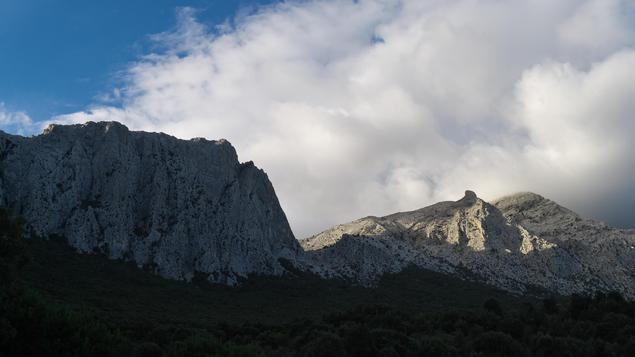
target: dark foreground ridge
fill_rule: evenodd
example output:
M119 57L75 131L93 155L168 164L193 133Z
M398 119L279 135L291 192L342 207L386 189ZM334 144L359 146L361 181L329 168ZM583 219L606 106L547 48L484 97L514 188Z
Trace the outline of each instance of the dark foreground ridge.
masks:
M3 356L345 356L631 356L635 351L635 304L624 300L617 294L600 294L592 298L576 296L570 298L522 299L486 286L420 270L410 270L386 277L376 289L355 288L323 279L276 277L251 279L240 288L166 280L138 269L133 265L95 255L77 255L62 242L20 239L16 233L21 230L0 211L0 350ZM24 256L30 256L30 262L24 265Z

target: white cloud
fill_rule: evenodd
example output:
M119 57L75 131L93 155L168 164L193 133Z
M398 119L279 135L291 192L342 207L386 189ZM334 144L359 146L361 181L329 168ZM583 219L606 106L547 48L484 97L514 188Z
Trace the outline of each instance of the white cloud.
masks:
M635 12L635 3L627 1L615 0L593 0L581 2L572 15L559 26L558 33L563 43L569 46L568 50L577 50L577 55L583 57L600 57L611 49L635 45L635 35L632 24L633 19L628 17Z
M318 0L280 3L237 18L234 24L213 32L195 20L193 10L181 10L177 29L155 36L164 50L146 56L129 68L125 85L118 93L122 106L95 105L88 113L75 113L54 119L58 121L118 120L135 129L163 131L181 137L227 138L236 146L242 160L253 160L269 173L297 236L302 237L331 225L369 214L377 215L418 208L442 199L455 199L468 187L488 199L517 190L535 190L574 206L585 213L603 216L595 204L599 197L618 197L618 190L635 188L632 142L635 86L635 53L630 47L635 39L629 1L536 0L532 1L460 0L359 0Z
M39 126L36 124L34 124L32 120L26 113L19 111L16 112L7 110L4 103L0 102L0 129L6 132L10 132L22 135L25 135L33 132L34 127Z

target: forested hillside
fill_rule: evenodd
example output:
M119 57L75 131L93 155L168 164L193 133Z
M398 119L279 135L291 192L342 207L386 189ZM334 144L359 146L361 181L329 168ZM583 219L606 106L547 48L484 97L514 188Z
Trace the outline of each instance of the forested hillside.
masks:
M307 276L291 278L260 278L240 288L168 281L138 270L133 266L96 255L77 255L60 242L21 239L20 223L3 210L0 214L0 272L2 277L0 299L0 355L6 356L333 356L632 356L635 352L635 304L624 300L619 294L598 294L593 297L574 296L567 298L523 298L509 295L476 283L449 279L444 275L414 270L387 277L376 290L349 286L342 282L324 281Z

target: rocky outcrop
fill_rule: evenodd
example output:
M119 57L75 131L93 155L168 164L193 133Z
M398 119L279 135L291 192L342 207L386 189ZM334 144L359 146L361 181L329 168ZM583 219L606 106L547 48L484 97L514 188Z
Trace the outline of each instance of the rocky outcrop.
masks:
M213 282L234 284L251 274L281 275L288 266L283 260L326 277L343 277L372 286L382 274L400 271L410 265L480 280L511 291L523 291L535 286L564 294L616 289L628 297L635 298L635 231L614 229L603 223L586 219L548 199L532 193L521 193L487 203L470 190L457 202L442 202L418 210L381 217L366 217L328 230L298 243L294 237L266 174L250 162L240 163L233 147L225 140L209 141L204 139L180 140L164 134L132 132L118 122L104 122L65 126L51 126L41 135L29 138L0 133L0 206L7 206L25 218L33 232L45 237L60 236L82 253L103 253L112 258L132 261L167 278L189 280L200 272Z
M282 274L284 269L279 262L280 258L294 262L302 257L303 251L294 237L267 175L250 162L240 164L234 149L226 140L210 141L201 138L185 141L163 134L130 131L116 121L66 126L52 125L41 135L33 137L19 137L0 132L0 205L8 206L24 217L35 232L43 236L59 235L66 238L69 244L81 252L102 252L112 258L128 260L152 269L164 277L189 280L198 272L207 275L210 281L233 284L250 274Z
M552 201L534 193L520 193L496 200L492 203L502 212L509 222L524 228L530 235L539 237L565 251L573 258L574 263L561 273L585 277L588 290L594 288L608 290L618 290L633 298L635 297L635 230L613 228L602 222L584 218L572 211Z
M300 242L313 260L313 270L324 276L338 276L352 279L371 286L383 273L401 271L405 266L411 265L477 279L511 291L525 291L529 288L537 287L564 294L591 292L597 290L618 290L630 297L635 297L635 232L611 229L604 224L582 219L574 213L535 194L521 194L502 199L490 204L480 199L472 191L467 191L464 198L455 202L443 202L411 212L398 213L384 217L368 217L346 224L337 226Z

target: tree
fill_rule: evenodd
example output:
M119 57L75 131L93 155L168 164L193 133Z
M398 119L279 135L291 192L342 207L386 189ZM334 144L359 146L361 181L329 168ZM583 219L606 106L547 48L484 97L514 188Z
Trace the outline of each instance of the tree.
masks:
M17 271L20 268L27 262L25 244L23 238L23 225L21 220L12 216L8 210L0 208L0 285L6 289L15 279Z
M559 309L558 305L555 299L555 298L550 297L543 300L543 309L546 313L551 315L554 314L558 313Z
M483 305L484 309L495 314L499 316L503 316L503 312L500 303L496 300L492 298L489 298Z

